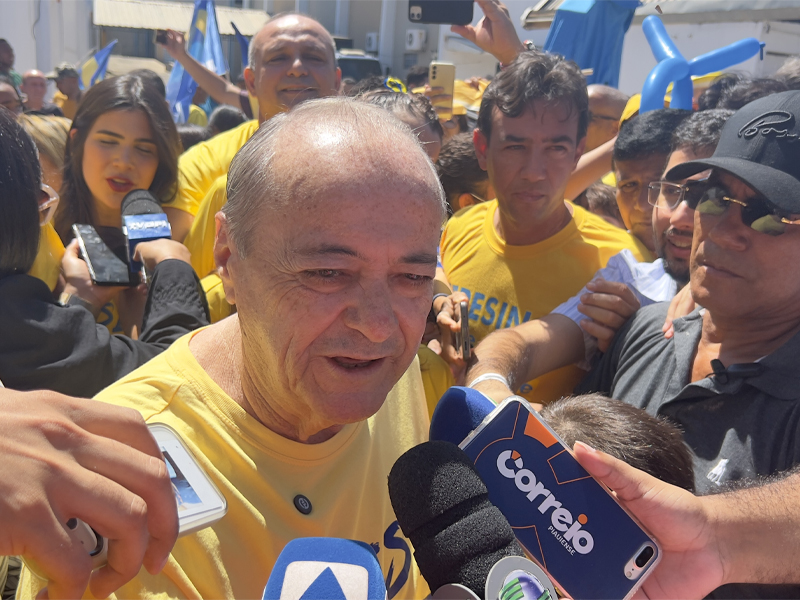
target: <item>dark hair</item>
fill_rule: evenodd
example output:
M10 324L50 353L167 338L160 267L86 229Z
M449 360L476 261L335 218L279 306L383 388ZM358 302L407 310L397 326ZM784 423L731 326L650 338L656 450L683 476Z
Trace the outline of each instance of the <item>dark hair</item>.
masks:
M616 192L615 188L601 182L596 182L591 185L574 200L573 203L583 207L594 214L611 217L617 220L621 223L623 222L616 199Z
M228 105L221 105L213 110L208 120L208 128L213 135L235 128L245 122L247 118L241 110L235 107Z
M581 441L661 480L688 490L694 491L694 478L691 453L684 441L681 432L667 420L651 416L643 410L614 399L597 394L586 395L563 398L544 407L540 412L542 417L571 448L576 441Z
M428 81L429 75L429 66L417 65L410 68L406 76L406 85L409 90L412 88L422 86Z
M41 182L41 171L35 144L10 111L0 109L0 278L17 273L24 273L30 270L37 255L40 232L38 206Z
M522 115L531 108L536 101L565 104L569 110L569 116L576 112L578 116L577 142L586 136L589 118L588 109L588 98L586 82L577 65L561 56L537 51L523 52L504 70L495 77L484 92L477 121L477 126L488 140L491 135L492 112L496 108L504 115L514 118Z
M788 87L784 81L778 79L768 78L760 78L747 81L742 81L723 91L716 108L723 108L727 109L738 110L753 101L766 96L784 91L788 91Z
M161 97L166 101L166 90L165 83L157 73L149 69L143 68L134 70L128 73L130 75L136 75L142 78L146 85L152 85L158 92Z
M152 85L146 85L144 79L137 75L125 75L105 80L91 87L84 95L74 118L66 148L63 180L59 210L55 217L55 227L63 241L68 241L72 237L71 226L76 223L95 225L95 213L90 192L83 176L83 154L85 141L92 126L101 115L114 110L141 110L148 116L157 149L159 164L154 178L149 190L159 202L164 203L173 199L177 192L178 156L181 152L180 138L167 105Z
M352 97L358 97L373 91L387 89L384 83L387 78L381 75L371 75L360 80L347 92L347 96Z
M688 149L697 154L704 150L714 150L718 144L723 126L735 111L728 109L710 109L703 111L696 112L681 122L673 133L671 147L673 151L680 149Z
M701 93L697 100L698 106L698 110L701 111L717 108L721 95L727 90L737 84L744 81L750 81L750 76L739 73L724 73L715 79L704 92Z
M424 122L442 141L444 134L443 128L433 107L427 97L417 94L406 94L392 91L384 87L361 95L358 99L385 109L396 115L405 114Z
M454 135L442 148L436 163L437 171L448 201L453 212L457 211L459 207L454 204L455 199L462 194L479 194L478 185L485 183L488 179L488 173L479 167L471 133L466 132Z
M672 134L682 121L691 115L691 111L665 108L651 111L631 117L621 125L613 150L612 159L616 161L638 160L659 154L669 155Z
M207 127L203 127L199 125L186 123L177 126L178 133L183 147L184 152L193 146L199 143L207 140L211 138L211 133Z

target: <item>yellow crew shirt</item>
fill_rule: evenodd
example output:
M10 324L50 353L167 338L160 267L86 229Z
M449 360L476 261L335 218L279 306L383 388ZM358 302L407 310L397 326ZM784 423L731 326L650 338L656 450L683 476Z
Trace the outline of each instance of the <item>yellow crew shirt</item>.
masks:
M198 276L202 278L215 271L216 267L214 252L214 245L216 233L216 226L215 215L224 206L227 201L226 187L227 183L227 173L216 179L211 185L209 191L203 199L196 213L190 229L183 243L189 251L191 256L191 264Z
M401 533L388 497L387 476L394 462L405 451L427 439L428 421L419 363L416 359L390 392L380 410L367 420L346 426L332 438L320 444L302 444L277 435L249 415L212 380L195 359L188 345L195 332L178 339L169 349L99 394L95 399L138 410L148 423L163 423L175 429L227 500L227 514L212 526L178 539L163 571L155 577L142 568L136 577L116 592L115 598L261 598L275 561L287 542L299 537L335 537L365 541L375 549L387 582L388 598L420 599L430 592L414 561L410 543ZM33 598L45 583L25 568L20 583L18 598ZM313 504L311 514L301 514L292 502L301 493Z
M80 102L69 98L60 91L56 91L51 102L59 107L64 115L68 119L73 120Z
M426 345L420 345L417 351L425 394L429 417L432 417L435 408L442 396L450 387L455 385L455 379L449 365L437 354Z
M494 216L497 209L497 199L464 208L449 220L442 235L440 249L442 266L453 291L461 291L469 297L469 324L472 343L477 344L495 329L511 327L544 316L577 293L611 257L627 247L638 260L650 260L649 252L641 243L628 233L580 207L569 203L573 216L568 225L554 236L535 244L523 246L506 245L494 228ZM547 403L569 394L586 373L575 366L569 366L551 372L521 386L520 394L532 402Z
M187 123L197 125L201 127L206 127L208 123L208 118L205 112L201 107L194 104L190 104L189 109L189 115L187 119Z
M231 130L221 133L206 141L195 145L181 155L179 161L178 193L173 200L162 206L181 210L194 216L214 181L222 175L227 174L232 159L258 128L259 124L258 120L250 120Z

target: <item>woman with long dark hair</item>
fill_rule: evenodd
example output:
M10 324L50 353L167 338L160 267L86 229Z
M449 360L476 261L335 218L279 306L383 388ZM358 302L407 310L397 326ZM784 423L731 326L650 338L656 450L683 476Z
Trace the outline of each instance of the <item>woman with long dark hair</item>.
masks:
M149 190L159 203L170 201L177 192L178 157L182 149L177 130L163 97L152 83L138 75L131 74L105 80L93 86L85 93L72 124L66 149L60 204L55 216L55 228L65 245L73 238L72 225L77 224L92 225L106 245L122 259L126 257L126 244L121 228L121 203L128 192L137 189ZM100 313L98 321L114 333L130 333L140 326L145 297L134 288L118 291ZM67 246L65 265L78 258L77 245Z
M142 332L138 341L119 335L111 335L105 327L96 323L92 311L98 308L93 293L84 293L89 278L87 266L77 259L73 269L84 269L75 277L68 277L64 293L58 303L45 281L28 274L37 255L41 228L50 218L49 212L59 197L55 190L43 184L39 160L35 144L10 111L0 109L0 333L0 379L6 387L20 390L49 389L72 395L89 397L158 354L180 336L208 323L205 299L184 246L169 239L139 244L136 249L139 257L152 271Z

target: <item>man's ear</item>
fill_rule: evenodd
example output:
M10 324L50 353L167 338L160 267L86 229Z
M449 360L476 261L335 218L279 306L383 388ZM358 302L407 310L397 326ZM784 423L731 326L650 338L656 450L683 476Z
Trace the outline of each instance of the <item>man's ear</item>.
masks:
M456 201L459 210L467 207L477 203L475 199L471 194L467 193L463 193L458 196Z
M342 85L342 72L340 67L336 67L336 80L335 89L337 93L341 93Z
M257 97L256 93L255 84L255 74L253 70L248 66L244 70L243 74L246 87L249 94L254 97Z
M488 149L488 140L484 134L480 129L476 128L473 132L473 143L480 168L485 171L487 170L487 161L486 156Z
M235 305L235 288L230 273L231 266L238 258L238 253L232 242L226 216L222 211L218 211L215 216L216 229L214 249L214 256L217 267L217 272L221 279L226 298L229 303Z

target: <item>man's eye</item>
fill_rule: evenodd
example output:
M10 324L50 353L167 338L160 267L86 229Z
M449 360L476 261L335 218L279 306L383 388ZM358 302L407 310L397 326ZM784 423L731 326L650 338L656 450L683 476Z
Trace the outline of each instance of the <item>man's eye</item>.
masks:
M626 183L621 186L620 185L620 190L624 192L625 193L631 193L638 189L638 184L634 183Z
M433 278L429 276L410 273L404 275L405 279L413 285L424 285L430 282Z
M319 270L308 271L307 273L312 276L321 279L332 279L341 274L341 272L336 270L330 269L317 269Z

